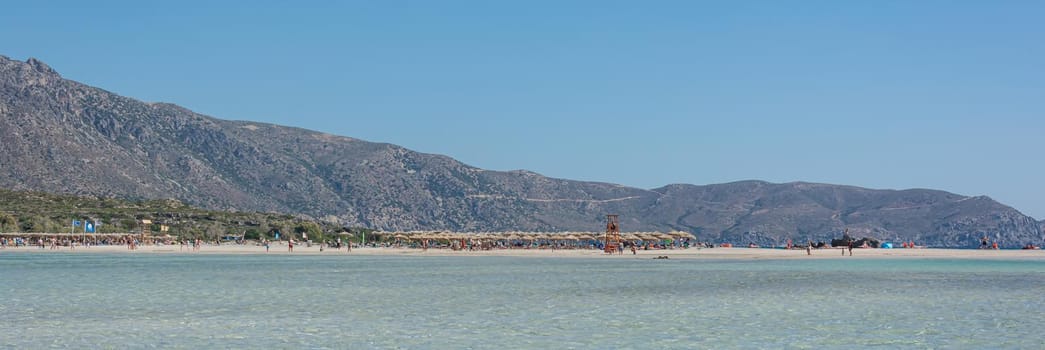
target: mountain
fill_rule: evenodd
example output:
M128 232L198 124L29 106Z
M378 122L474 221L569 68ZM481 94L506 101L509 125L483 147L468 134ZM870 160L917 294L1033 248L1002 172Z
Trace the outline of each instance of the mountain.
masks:
M611 184L550 178L528 171L489 171L469 166L445 156L415 152L398 146L262 123L220 120L168 103L146 103L65 79L40 60L16 61L0 55L0 188L135 199L171 198L210 209L287 212L340 221L344 225L390 230L441 229L464 231L503 230L600 230L607 213L620 214L624 231L677 229L694 232L703 240L780 244L788 238L822 240L838 237L846 227L854 236L910 240L936 246L973 247L985 233L1009 247L1043 240L1041 223L987 197L969 197L933 190L873 190L854 187L804 183L772 184L755 180L708 186L673 185L647 190Z

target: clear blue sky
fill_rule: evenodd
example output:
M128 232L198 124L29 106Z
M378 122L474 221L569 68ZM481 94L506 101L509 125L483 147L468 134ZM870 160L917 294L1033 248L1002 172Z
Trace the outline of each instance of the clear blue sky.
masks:
M555 177L612 182L649 189L672 183L710 184L755 178L774 182L809 181L892 189L935 188L967 195L987 195L1039 219L1045 218L1045 2L1039 1L450 1L303 2L293 8L266 0L216 5L206 1L139 2L20 1L6 4L0 16L0 53L18 60L36 56L69 78L143 100L172 102L215 117L290 125L448 155L474 166L496 170L526 169Z

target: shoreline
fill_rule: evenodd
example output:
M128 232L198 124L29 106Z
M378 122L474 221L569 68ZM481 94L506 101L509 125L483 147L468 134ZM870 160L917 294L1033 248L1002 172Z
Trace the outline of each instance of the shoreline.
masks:
M853 250L853 256L842 255L844 249L836 248L814 249L809 256L804 249L752 248L703 248L639 250L634 255L629 251L619 254L606 254L599 250L585 249L502 249L467 251L457 251L440 248L421 249L417 248L372 247L354 248L350 251L325 248L322 252L317 244L310 247L295 245L295 252L288 252L285 245L272 246L268 253L263 246L245 245L204 245L197 253L187 246L183 248L178 245L160 245L140 246L135 250L130 250L125 245L107 246L45 248L41 249L37 246L0 248L0 255L7 253L26 253L37 254L60 253L87 254L128 254L209 255L358 256L463 257L494 256L544 258L638 258L649 259L665 256L671 259L720 259L743 260L778 259L829 259L862 258L885 259L908 258L943 259L1045 259L1045 250L1021 250L1017 249L999 250L928 248L905 249L858 248Z

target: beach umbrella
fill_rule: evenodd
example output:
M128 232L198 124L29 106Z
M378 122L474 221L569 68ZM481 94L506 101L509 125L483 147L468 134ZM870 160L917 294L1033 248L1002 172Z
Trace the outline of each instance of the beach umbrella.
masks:
M644 241L656 241L660 239L656 236L649 233L644 232L640 232L635 235Z
M681 238L685 238L696 239L695 235L692 234L687 232L681 231L675 231L670 234L672 235Z

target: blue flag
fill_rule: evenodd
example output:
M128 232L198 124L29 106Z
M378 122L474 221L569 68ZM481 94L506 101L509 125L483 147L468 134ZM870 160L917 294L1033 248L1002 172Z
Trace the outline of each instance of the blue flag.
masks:
M82 223L78 220L73 220L72 223L73 227L78 226Z
M84 232L87 233L93 233L95 232L95 228L94 223L85 220L84 225Z

